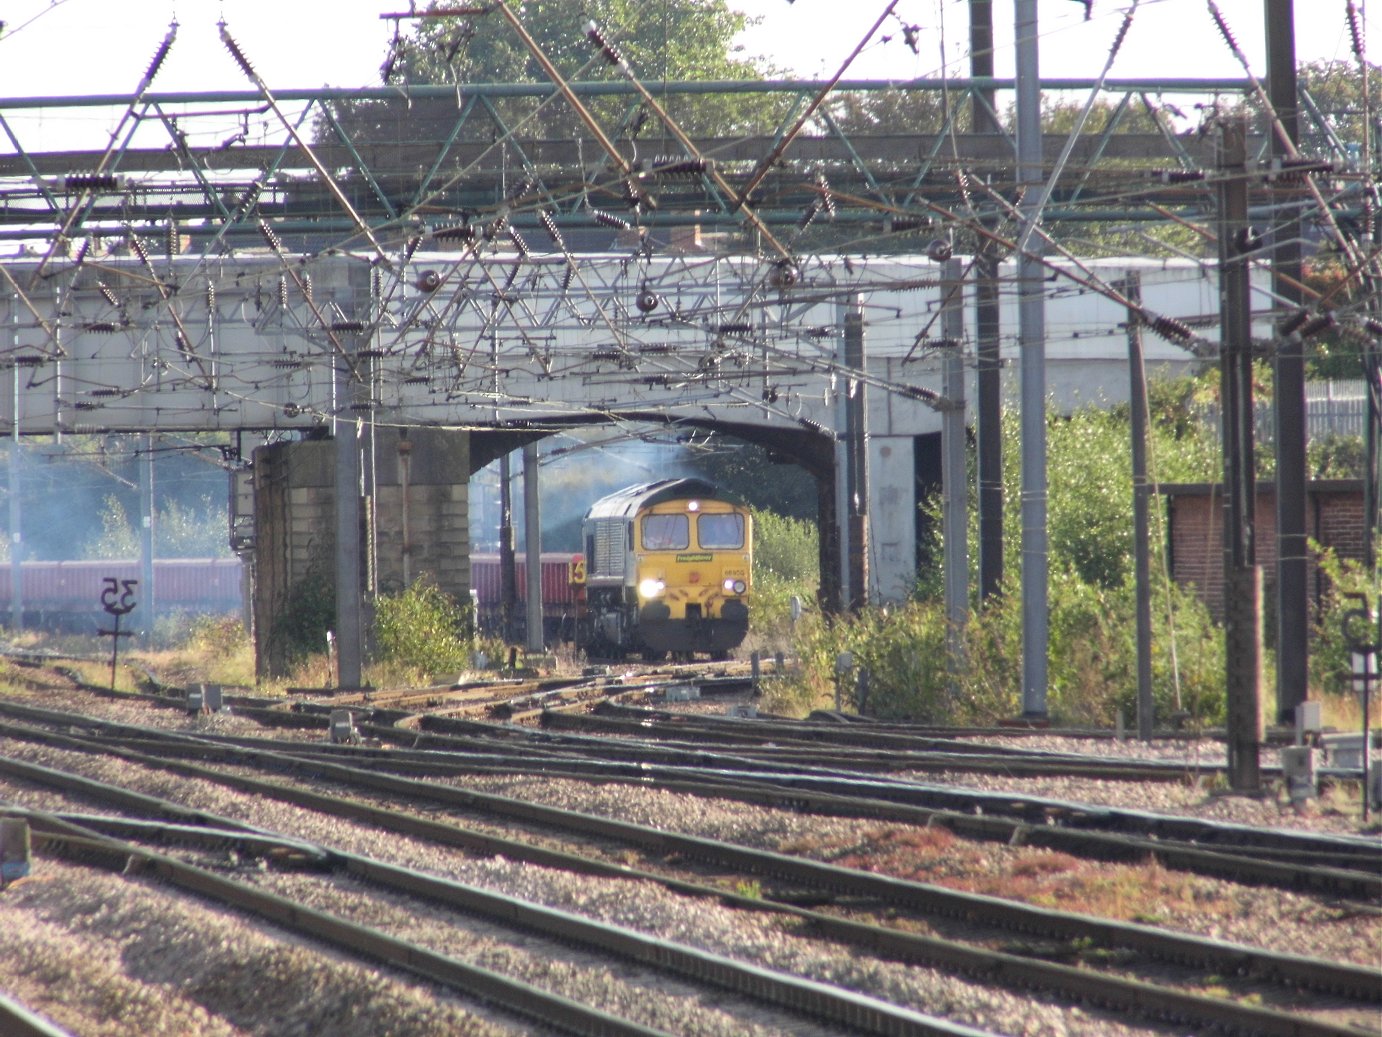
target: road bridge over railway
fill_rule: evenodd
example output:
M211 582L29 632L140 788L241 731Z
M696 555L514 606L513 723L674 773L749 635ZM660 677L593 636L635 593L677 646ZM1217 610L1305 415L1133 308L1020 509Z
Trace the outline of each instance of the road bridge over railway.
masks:
M509 242L507 249L483 253L469 247L378 257L345 252L308 258L267 247L224 257L85 256L80 262L5 264L4 276L28 292L10 291L0 304L7 336L0 362L11 383L0 397L0 423L15 434L261 430L328 431L419 425L471 431L473 470L524 442L576 425L636 421L719 429L768 447L804 468L818 485L828 573L839 573L846 441L867 436L870 597L898 601L914 581L921 473L939 473L941 416L973 399L973 390L944 396L943 363L956 355L974 379L974 317L943 323L944 267L929 256L811 257L789 268L765 258L704 253L572 255ZM1199 329L1183 342L1149 341L1148 364L1177 373L1215 349L1217 284L1199 264L1125 259L1052 266L1048 286L1048 385L1058 407L1127 398L1127 311L1117 285L1133 270L1142 280L1141 320ZM999 270L1006 327L1017 304L1007 270ZM953 296L972 312L976 299L972 275ZM858 330L857 357L848 356L850 316ZM860 425L849 425L850 401L859 403Z

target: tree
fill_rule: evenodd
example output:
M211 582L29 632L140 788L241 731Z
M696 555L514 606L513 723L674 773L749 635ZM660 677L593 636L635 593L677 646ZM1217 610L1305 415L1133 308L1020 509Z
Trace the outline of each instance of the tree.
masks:
M769 510L788 518L815 520L818 492L815 480L802 468L789 462L781 462L766 448L758 444L744 443L729 449L689 451L686 460L695 473L713 483L722 491L739 498L755 509Z
M230 557L224 502L217 502L208 493L193 506L171 497L161 500L154 526L155 533L154 554L166 558ZM80 549L81 556L90 559L138 558L141 550L139 535L122 501L116 495L108 495L100 514L102 532L83 543Z
M1353 145L1361 149L1365 136L1365 121L1370 115L1375 121L1382 98L1382 66L1368 64L1368 98L1364 97L1363 70L1354 62L1318 61L1302 64L1298 69L1298 79L1318 107L1328 128L1346 148ZM1301 125L1302 150L1327 156L1328 148L1323 132L1304 118ZM1371 133L1374 150L1379 146L1375 122Z
M398 35L380 73L385 82L400 85L400 97L388 101L340 102L337 118L341 131L381 182L393 171L405 179L430 166L444 143L491 143L512 131L516 139L570 141L580 125L568 102L545 91L536 96L475 99L464 92L472 84L550 83L545 70L501 11L481 15L422 19L413 33ZM562 77L572 81L621 80L624 74L608 62L588 35L590 23L654 94L663 80L759 80L762 73L754 62L738 54L733 40L750 21L722 0L662 0L656 5L630 0L532 0L509 8ZM771 116L781 102L758 96L699 94L660 98L660 103L687 133L697 135L772 130ZM674 139L636 96L585 99L607 137L627 142L630 156L681 152ZM320 121L316 134L330 164L349 170L356 162L332 126ZM425 85L455 85L454 97L409 98L406 88ZM589 143L589 160L603 161L596 143ZM515 170L514 183L528 170Z
M515 10L527 32L564 76L589 79L591 70L605 65L586 34L591 21L645 81L759 79L759 71L751 61L733 57L733 38L749 24L746 16L730 10L725 0L663 0L655 5L636 0L528 0ZM394 50L399 57L386 78L405 78L412 83L516 83L549 81L544 70L505 18L494 11L485 16L437 18L422 21L415 35L399 41Z

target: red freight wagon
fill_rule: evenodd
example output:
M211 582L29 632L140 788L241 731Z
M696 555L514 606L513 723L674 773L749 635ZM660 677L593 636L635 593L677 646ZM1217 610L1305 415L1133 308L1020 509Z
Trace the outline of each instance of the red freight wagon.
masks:
M141 566L136 560L86 560L78 561L33 561L21 563L25 624L69 630L95 629L108 620L100 602L106 579L141 580ZM242 564L238 558L158 559L154 561L154 589L158 612L235 613L242 608ZM0 620L5 619L11 605L11 566L0 564Z
M573 560L581 556L558 552L545 552L541 555L544 631L547 640L570 640L577 606L577 588L573 583ZM499 554L472 554L471 559L471 587L474 595L479 628L484 632L498 633L502 625L502 581ZM525 608L527 596L526 561L521 552L516 555L516 627L520 631L526 618ZM584 570L578 569L575 574L579 577Z

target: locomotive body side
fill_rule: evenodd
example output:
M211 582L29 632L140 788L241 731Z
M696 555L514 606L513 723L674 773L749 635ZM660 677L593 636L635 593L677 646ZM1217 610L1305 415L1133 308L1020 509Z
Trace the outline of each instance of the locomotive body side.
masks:
M605 498L593 505L583 525L588 572L586 586L588 614L582 629L582 645L595 654L620 654L640 650L647 658L659 658L670 652L683 658L699 652L722 659L745 638L750 620L752 520L747 509L717 496L714 486L697 479L678 479L632 487Z

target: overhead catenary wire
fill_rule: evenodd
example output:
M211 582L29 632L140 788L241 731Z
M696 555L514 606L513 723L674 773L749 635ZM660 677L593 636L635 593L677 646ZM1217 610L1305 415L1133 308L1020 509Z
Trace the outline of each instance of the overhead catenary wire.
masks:
M224 45L249 80L259 91L284 128L321 177L323 182L360 232L370 244L379 260L388 266L390 260L369 226L357 212L332 175L325 167L312 148L282 111L268 86L255 70L231 35L225 22L221 22L218 28Z
M173 21L136 87L114 130L110 133L108 142L93 170L94 175L102 173L110 162L126 126L130 123L141 100L145 95L161 68L176 38L178 23ZM42 259L30 277L29 288L33 289L39 282L55 254L64 247L71 232L80 219L82 210L87 203L88 195L81 191L71 205Z

